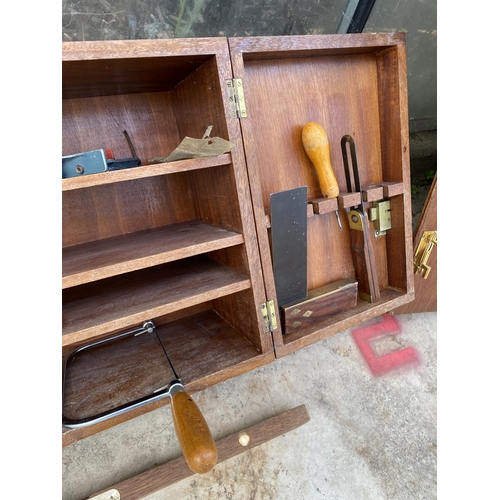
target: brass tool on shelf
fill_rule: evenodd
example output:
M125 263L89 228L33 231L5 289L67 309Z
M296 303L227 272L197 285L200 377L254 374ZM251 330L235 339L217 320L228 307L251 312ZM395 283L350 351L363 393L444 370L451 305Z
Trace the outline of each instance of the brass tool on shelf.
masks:
M330 157L330 150L327 135L323 127L319 124L315 122L309 122L303 127L302 134L302 140L304 148L316 171L320 186L320 190L325 198L337 198L339 194L339 187L332 168ZM335 212L340 229L343 230L338 210L335 210Z
M366 210L365 210L361 188L355 145L353 138L349 135L344 135L341 140L341 144L346 180L348 192L360 192L360 204L351 208L348 213L349 229L350 227L351 250L356 277L358 281L358 293L360 298L369 302L374 302L380 298L380 290L378 281L372 237L373 233L370 229ZM347 152L347 145L349 145L351 161L352 166L350 164ZM354 190L351 179L351 166L354 180Z
M153 322L147 320L142 327L116 335L110 338L84 345L70 354L66 359L63 365L63 405L62 426L70 428L77 428L95 424L147 404L167 397L171 397L171 404L172 416L177 437L187 464L193 472L202 474L210 471L215 465L217 461L217 449L209 428L201 412L195 402L186 391L178 375L175 370ZM127 338L138 337L144 334L154 334L162 349L173 375L169 383L154 390L150 393L110 409L104 410L89 416L73 416L69 417L64 414L65 405L64 399L68 366L74 362L78 365L78 354L87 354L94 349L97 357L86 362L91 366L103 360L107 360L112 365L111 351L116 348L112 344ZM104 393L95 399L110 399L105 381L94 383ZM84 407L87 398L96 397L93 393L86 394L82 387L82 396L77 405ZM119 366L119 354L118 361L115 365L109 367L107 376L115 370L128 370L129 367ZM122 346L121 349L129 355L133 345ZM147 342L150 349L158 345L150 337ZM90 371L86 369L84 378L90 377ZM131 392L140 392L137 388L132 388ZM162 371L157 377L165 377ZM106 346L112 349L106 351ZM74 378L79 379L78 373ZM146 366L146 370L153 369Z

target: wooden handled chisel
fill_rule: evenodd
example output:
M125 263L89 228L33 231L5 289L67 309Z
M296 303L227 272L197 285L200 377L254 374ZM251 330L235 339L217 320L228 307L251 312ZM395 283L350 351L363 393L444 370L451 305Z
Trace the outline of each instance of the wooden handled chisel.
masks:
M331 165L329 141L326 133L323 127L318 122L309 122L303 127L302 134L302 140L305 151L312 163L316 171L321 191L324 197L329 198L337 198L339 194L339 186ZM342 226L339 215L338 210L335 211L340 230L342 230Z

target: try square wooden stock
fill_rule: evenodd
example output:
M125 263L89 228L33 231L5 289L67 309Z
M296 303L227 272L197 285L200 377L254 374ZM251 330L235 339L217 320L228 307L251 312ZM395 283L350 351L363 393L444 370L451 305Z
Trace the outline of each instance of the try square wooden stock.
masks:
M298 329L306 327L316 322L352 308L356 306L358 285L356 281L351 279L342 279L310 291L305 299L287 304L280 308L281 312L282 322L285 333L292 333Z

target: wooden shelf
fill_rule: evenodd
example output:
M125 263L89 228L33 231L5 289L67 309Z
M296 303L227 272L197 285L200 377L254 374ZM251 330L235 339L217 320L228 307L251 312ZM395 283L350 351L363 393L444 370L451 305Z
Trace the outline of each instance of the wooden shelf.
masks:
M157 324L157 331L177 372L188 392L193 393L271 362L274 358L274 352L264 354L226 322L211 308L163 325ZM129 339L134 343L139 342L134 349L138 356L131 356L128 342L110 354L104 351L97 357L91 356L76 365L67 368L65 385L65 416L81 418L111 408L147 394L165 384L165 377L172 373L165 361L165 356L152 337L142 336ZM62 441L65 446L109 427L170 403L170 398L166 398L92 426L71 429L63 427ZM85 364L89 364L89 369L80 369Z
M141 335L137 337L131 336L83 351L75 356L67 366L65 381L64 414L70 418L86 418L117 407L153 393L157 389L164 386L175 378L161 347L154 333ZM157 325L157 331L167 351L175 369L185 385L214 375L224 370L233 369L235 365L246 362L261 355L255 347L211 309L162 325Z
M133 180L138 179L170 174L214 167L216 166L227 165L231 163L231 155L228 153L216 157L181 160L173 162L148 165L127 169L100 173L66 179L62 179L62 192L66 191Z
M63 292L63 347L73 343L85 341L139 324L148 319L171 313L176 311L250 288L252 283L249 278L204 256L198 256L170 263L69 289Z
M192 220L167 226L64 248L62 252L62 289L83 284L137 270L236 245L243 243L243 235L209 225L196 220Z

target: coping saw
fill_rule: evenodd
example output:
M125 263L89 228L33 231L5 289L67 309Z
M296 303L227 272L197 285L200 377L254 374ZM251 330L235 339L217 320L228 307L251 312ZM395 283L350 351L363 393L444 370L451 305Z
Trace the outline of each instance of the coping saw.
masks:
M186 391L172 363L152 321L146 321L142 327L116 335L110 338L84 345L70 354L63 364L63 408L62 423L64 427L77 428L98 423L157 400L170 397L173 421L177 437L187 463L193 472L202 474L210 471L217 463L217 450L209 428L197 405ZM170 367L173 376L169 382L153 390L147 387L133 388L129 391L140 395L131 401L122 402L109 409L109 399L113 399L116 382L112 380L115 372L127 371L132 379L134 370L123 362L135 355L141 359L142 376L152 373L153 384L165 377L164 369ZM107 365L100 370L104 375L95 382L90 380L92 370L98 364ZM90 400L98 401L99 411L91 415L86 414L86 406L90 406ZM150 336L144 341L138 340L144 333ZM148 358L140 357L141 349L143 354L152 353ZM160 360L164 354L169 365ZM68 378L67 372L74 367L73 372ZM64 400L65 393L68 393L68 402ZM72 379L68 389L67 378ZM140 385L141 381L137 380L135 385ZM163 354L158 349L159 342ZM80 407L78 411L72 407ZM90 389L85 390L90 383ZM75 385L76 389L70 386ZM127 343L122 342L127 339Z

